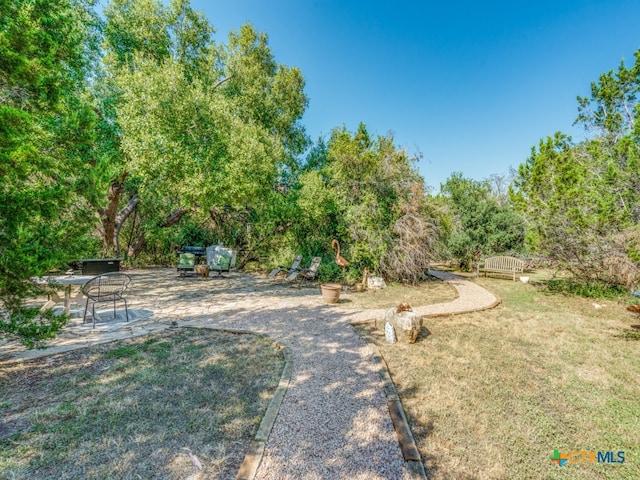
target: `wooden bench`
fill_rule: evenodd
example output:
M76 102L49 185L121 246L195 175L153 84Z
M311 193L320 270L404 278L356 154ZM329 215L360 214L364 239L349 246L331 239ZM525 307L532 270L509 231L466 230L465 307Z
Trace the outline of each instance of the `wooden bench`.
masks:
M477 274L484 273L486 277L488 273L505 274L512 275L514 281L516 281L516 274L522 274L524 270L524 261L510 256L497 256L488 258L483 262L478 264L477 269Z

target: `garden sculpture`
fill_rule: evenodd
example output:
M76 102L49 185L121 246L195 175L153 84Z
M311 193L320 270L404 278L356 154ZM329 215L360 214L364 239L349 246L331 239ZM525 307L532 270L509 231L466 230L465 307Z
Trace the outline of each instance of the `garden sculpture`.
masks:
M344 268L349 265L350 262L348 261L340 255L340 246L339 242L335 239L333 239L331 244L331 248L335 250L336 250L336 258L335 260L336 264L342 268L342 278L344 281Z

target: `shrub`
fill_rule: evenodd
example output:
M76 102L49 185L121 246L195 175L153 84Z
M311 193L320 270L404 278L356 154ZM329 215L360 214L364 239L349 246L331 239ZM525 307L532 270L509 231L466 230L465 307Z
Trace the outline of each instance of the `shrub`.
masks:
M587 281L576 279L552 279L545 282L546 289L550 292L580 296L590 298L613 298L629 294L625 286L608 284L603 282L595 281Z
M44 340L54 338L56 334L68 323L68 315L56 315L51 309L40 313L38 308L34 307L19 307L14 310L4 318L0 318L0 330L3 334L17 338L28 348L39 347Z

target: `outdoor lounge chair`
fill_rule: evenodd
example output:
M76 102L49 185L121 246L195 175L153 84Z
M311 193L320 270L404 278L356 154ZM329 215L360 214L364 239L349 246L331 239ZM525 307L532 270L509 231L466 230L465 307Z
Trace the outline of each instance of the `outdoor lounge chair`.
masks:
M286 272L286 276L287 276L295 271L299 270L299 267L302 260L302 255L296 255L290 267L288 267L281 265L271 271L268 276L272 278L277 276L282 271Z
M218 273L217 277L225 278L222 276L222 272L230 272L230 266L232 257L225 253L215 256L213 262L209 263L209 267L211 271L217 271Z
M218 272L217 277L222 277L222 272L229 272L231 268L235 268L237 252L232 249L223 247L222 244L208 246L206 249L207 264L211 271L215 271Z
M116 317L116 301L123 301L125 305L126 320L129 321L127 300L123 296L132 279L126 274L117 272L103 274L95 277L87 282L82 288L82 292L87 298L83 320L85 324L89 304L92 303L92 312L93 328L95 328L96 315L95 314L95 304L103 302L113 302L114 306L114 320Z
M322 259L321 257L313 257L313 258L309 267L305 269L298 269L290 273L286 278L287 281L302 280L300 281L309 282L314 281L317 277L318 268L321 263Z
M196 273L195 264L196 266L196 256L192 253L183 253L179 255L179 260L177 266L177 270L182 277L188 274L195 275Z

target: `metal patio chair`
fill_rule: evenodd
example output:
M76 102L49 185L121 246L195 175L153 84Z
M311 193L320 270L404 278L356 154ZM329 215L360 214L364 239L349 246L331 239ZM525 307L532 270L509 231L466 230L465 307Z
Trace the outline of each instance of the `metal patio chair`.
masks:
M187 275L196 275L196 267L197 259L195 254L191 253L181 253L179 256L179 260L176 268L180 276L183 277Z
M218 255L214 257L213 262L209 263L209 267L212 272L218 272L218 275L215 277L226 278L222 274L222 272L230 272L231 256L223 253Z
M93 328L95 328L95 304L105 302L113 302L114 308L114 319L116 316L116 301L123 301L125 305L126 320L129 321L127 300L123 295L127 289L131 281L129 275L119 272L112 272L103 274L95 277L86 283L82 288L82 293L87 297L87 301L83 318L83 323L86 323L86 318L89 305L92 302L92 310Z

